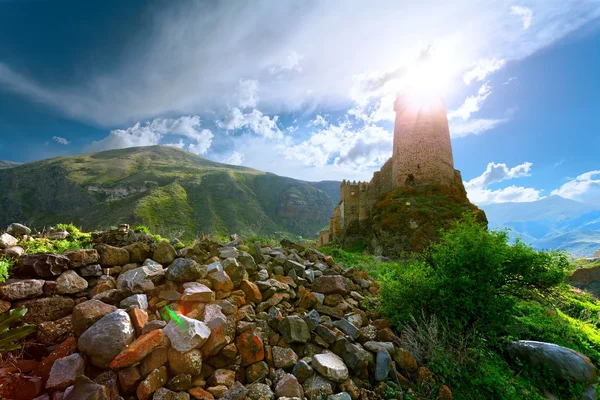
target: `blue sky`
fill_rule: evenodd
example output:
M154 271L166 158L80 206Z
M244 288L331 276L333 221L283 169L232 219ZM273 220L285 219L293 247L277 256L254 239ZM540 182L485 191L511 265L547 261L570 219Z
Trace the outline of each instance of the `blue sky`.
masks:
M172 144L213 160L234 163L306 180L345 179L368 180L392 153L393 95L422 73L416 60L428 53L427 82L435 84L447 104L456 167L461 170L471 200L480 204L508 201L531 201L552 194L592 203L600 200L600 3L595 0L467 1L357 2L297 1L222 2L106 1L8 1L0 1L0 159L26 162L44 158L139 145Z

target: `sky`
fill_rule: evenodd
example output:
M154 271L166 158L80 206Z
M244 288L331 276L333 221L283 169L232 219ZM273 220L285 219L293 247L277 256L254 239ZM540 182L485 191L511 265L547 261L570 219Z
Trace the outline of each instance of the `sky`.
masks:
M420 81L429 84L444 98L447 108L456 168L461 171L470 199L480 205L511 201L532 201L551 195L600 204L600 0L456 1L295 1L191 1L127 0L80 1L0 0L0 159L22 162L126 147L162 144L174 145L214 161L242 165L303 180L368 180L392 154L394 94Z

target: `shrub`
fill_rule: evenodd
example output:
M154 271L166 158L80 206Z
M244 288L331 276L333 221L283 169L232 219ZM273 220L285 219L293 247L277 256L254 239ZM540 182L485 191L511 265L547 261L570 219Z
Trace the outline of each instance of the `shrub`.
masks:
M15 328L9 329L11 325L15 324L24 317L28 310L24 307L10 310L0 315L0 352L10 351L18 349L20 347L14 343L34 332L36 328L35 325L29 324L25 324Z
M140 233L151 234L151 232L149 228L144 225L138 225L134 227L133 230L136 233Z
M13 266L13 262L10 258L4 257L0 257L0 283L4 282L8 277L10 268Z
M517 299L545 299L552 295L563 282L570 267L566 254L554 252L538 252L521 242L510 245L508 235L505 231L488 231L466 214L464 220L453 224L452 229L442 232L440 242L431 246L425 255L424 260L392 265L384 272L381 298L383 311L398 323L409 322L411 316L417 315L424 309L427 315L434 314L439 318L447 321L455 329L473 329L489 333L498 332L509 322Z

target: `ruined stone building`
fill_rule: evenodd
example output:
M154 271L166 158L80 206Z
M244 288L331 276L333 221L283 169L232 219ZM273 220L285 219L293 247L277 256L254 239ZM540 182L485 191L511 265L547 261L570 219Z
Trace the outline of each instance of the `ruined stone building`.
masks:
M394 105L394 110L396 114L393 144L393 155L373 177L370 182L342 181L341 186L341 198L330 221L329 229L321 232L320 237L321 244L336 240L350 234L357 235L370 223L372 209L385 193L396 189L429 185L456 187L465 192L460 172L454 169L453 157L448 123L445 106L441 98L430 104L417 104L402 96L398 96Z

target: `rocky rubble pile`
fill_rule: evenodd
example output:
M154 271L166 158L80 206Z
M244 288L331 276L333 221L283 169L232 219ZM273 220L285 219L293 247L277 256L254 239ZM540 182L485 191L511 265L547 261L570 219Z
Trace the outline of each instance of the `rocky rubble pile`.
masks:
M230 243L221 243L205 238L194 245L177 250L168 242L135 241L121 247L101 242L103 237L114 244L130 236L124 226L118 232L95 234L95 248L68 251L63 254L23 254L13 248L17 242L8 238L31 234L23 229L2 235L3 251L18 258L13 278L0 286L0 311L24 306L29 310L22 322L37 324L35 337L26 341L19 356L5 354L0 369L0 397L7 399L83 400L88 399L224 399L228 400L313 399L344 400L398 398L420 386L431 384L435 378L427 368L419 365L408 351L404 349L387 322L374 311L377 284L361 272L340 266L316 250L285 242L280 247L262 247L256 244L248 245L234 235ZM452 399L451 391L443 385L438 388L440 399Z

